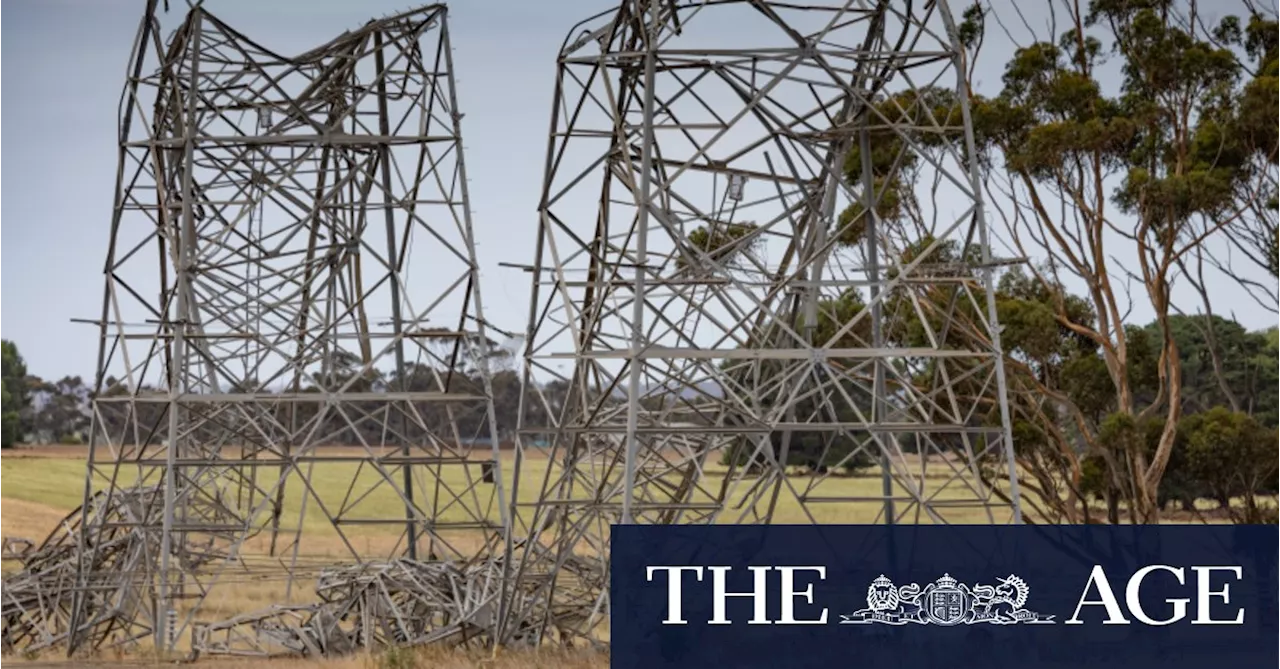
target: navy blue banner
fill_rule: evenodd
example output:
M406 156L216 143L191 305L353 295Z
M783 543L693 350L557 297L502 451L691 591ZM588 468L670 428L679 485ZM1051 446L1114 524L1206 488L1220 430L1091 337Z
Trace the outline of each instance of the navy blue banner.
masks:
M1273 669L1278 666L1277 591L1278 532L1276 526L614 526L612 538L611 579L611 666L615 669L649 669L657 667L764 669L864 667L868 669L955 669L974 668Z

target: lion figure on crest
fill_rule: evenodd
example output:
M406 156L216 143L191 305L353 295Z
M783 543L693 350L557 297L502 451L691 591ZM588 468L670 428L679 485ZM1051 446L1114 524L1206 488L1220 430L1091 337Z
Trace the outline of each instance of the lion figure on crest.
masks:
M920 593L920 589L917 584L913 584L897 587L885 576L881 575L868 587L867 596L868 609L863 611L887 614L894 614L902 620L920 622L921 618L922 608L916 600Z
M893 583L882 574L868 587L867 596L867 604L871 610L880 612L897 610L901 600L897 590Z

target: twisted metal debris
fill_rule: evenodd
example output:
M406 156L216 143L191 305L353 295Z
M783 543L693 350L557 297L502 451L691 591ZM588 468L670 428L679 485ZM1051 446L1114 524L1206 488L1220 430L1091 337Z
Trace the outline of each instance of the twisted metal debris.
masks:
M1 610L3 651L37 651L65 643L73 635L92 639L92 651L127 645L151 635L155 627L147 594L153 586L154 566L160 547L159 537L143 528L158 522L164 511L162 490L154 485L94 494L87 505L66 516L45 542L21 554L22 570L4 581ZM233 537L223 532L189 532L182 535L183 541L173 548L173 557L186 572L197 573L212 563L226 559ZM191 517L199 516L214 525L226 519L226 508L214 502L187 507ZM78 543L84 527L98 527L94 545L86 550ZM185 584L189 593L203 587L199 579ZM72 612L78 609L82 616L73 619Z
M30 550L36 547L36 542L23 537L7 536L0 536L0 560L20 560L25 559Z
M496 573L502 573L501 564L480 564L467 567L449 563L431 563L402 559L326 569L320 574L315 593L319 603L303 606L277 606L194 627L193 654L272 657L279 656L334 656L361 650L436 643L493 645L500 641L498 591L490 581ZM549 609L534 591L507 593L530 617L504 635L506 646L536 646L542 641L538 631L545 625L568 634L593 610L593 601L606 586L585 561L573 560L560 567L564 590L578 593L587 600L559 599Z
M321 603L301 607L274 606L259 612L236 616L224 621L199 625L194 629L193 649L197 654L273 656L282 655L324 656L345 654L360 649L472 640L492 642L496 630L497 604L494 587L486 581L493 578L494 570L483 564L464 569L449 563L427 563L406 559L383 562L373 562L326 570L321 575L315 592Z
M281 56L245 37L197 4L163 41L152 0L139 31L121 110L120 169L100 327L100 358L84 504L43 545L14 547L24 570L4 583L4 651L65 647L72 653L152 641L164 651L189 638L192 654L330 656L385 645L602 643L609 617L609 526L614 523L818 522L820 506L888 522L1020 521L990 250L954 18L946 0L693 1L631 0L574 27L561 50L533 276L516 458L509 468L499 456L487 334L472 234L445 7L434 5L376 20L296 57ZM212 594L250 585L278 602L256 613L212 611ZM405 285L414 234L430 241L429 290L417 301ZM853 493L839 485L838 469L878 465L878 491ZM508 493L508 483L534 491L532 505ZM798 455L809 475L789 475ZM387 530L355 536L353 525Z
M498 455L489 364L494 344L487 334L473 239L446 6L437 4L379 18L296 56L281 55L235 30L198 2L164 32L156 0L150 0L136 37L120 108L119 167L105 271L97 370L83 508L38 549L23 553L24 570L5 582L4 650L29 652L63 645L69 654L149 643L166 655L201 631L208 651L245 645L213 639L223 628L208 626L258 593L281 603L274 630L308 610L307 592L321 579L314 630L332 630L324 616L366 616L357 644L418 642L484 627L500 591L494 558L505 548L507 506ZM332 633L303 637L326 654L347 649ZM434 616L392 625L385 615L430 611ZM415 267L430 291L411 292L409 271ZM451 600L431 588L447 586L463 590ZM324 572L334 565L355 565L356 572Z
M994 289L992 259L964 75L965 51L947 0L858 0L677 2L634 0L573 26L559 55L534 263L523 268L532 276L522 406L550 404L563 409L548 419L520 417L521 453L535 440L552 464L538 474L535 512L518 517L517 535L528 537L510 588L534 595L511 604L510 619L532 624L543 640L599 639L606 628L609 527L615 523L663 524L817 522L833 513L846 522L1021 522ZM562 624L520 609L524 602L540 602L541 610L577 608ZM570 562L585 562L595 577L580 587L563 576ZM857 489L842 472L878 468L873 489ZM517 458L513 477L525 490L527 458ZM557 381L555 399L536 378Z

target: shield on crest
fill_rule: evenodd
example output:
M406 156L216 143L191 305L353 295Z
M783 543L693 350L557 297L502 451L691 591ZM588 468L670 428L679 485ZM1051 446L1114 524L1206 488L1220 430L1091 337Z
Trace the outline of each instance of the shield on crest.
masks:
M926 610L931 622L942 625L954 625L960 623L963 619L967 610L964 593L956 588L937 588L929 594Z

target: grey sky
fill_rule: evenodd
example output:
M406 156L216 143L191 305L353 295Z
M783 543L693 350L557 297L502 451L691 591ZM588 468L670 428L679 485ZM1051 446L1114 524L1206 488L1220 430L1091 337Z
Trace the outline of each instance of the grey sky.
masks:
M96 328L69 323L70 318L96 318L101 308L102 277L115 177L117 108L127 59L144 1L10 0L0 43L4 92L9 96L0 214L3 221L0 310L4 338L16 341L32 373L47 377L75 374L91 377L95 366ZM527 313L527 274L497 267L497 262L531 262L557 51L573 23L615 5L615 0L474 0L451 4L450 18L465 143L487 318L506 330L523 332ZM406 9L405 2L314 0L295 2L260 0L206 0L207 8L248 36L281 53L299 53L375 16ZM995 92L1009 44L992 26L978 79L982 92ZM1224 294L1223 304L1251 329L1275 324L1275 315L1253 307L1243 298ZM186 3L172 0L165 31L180 19ZM1044 25L1044 10L1025 5L1023 14L1037 27ZM1133 320L1144 320L1140 306Z

